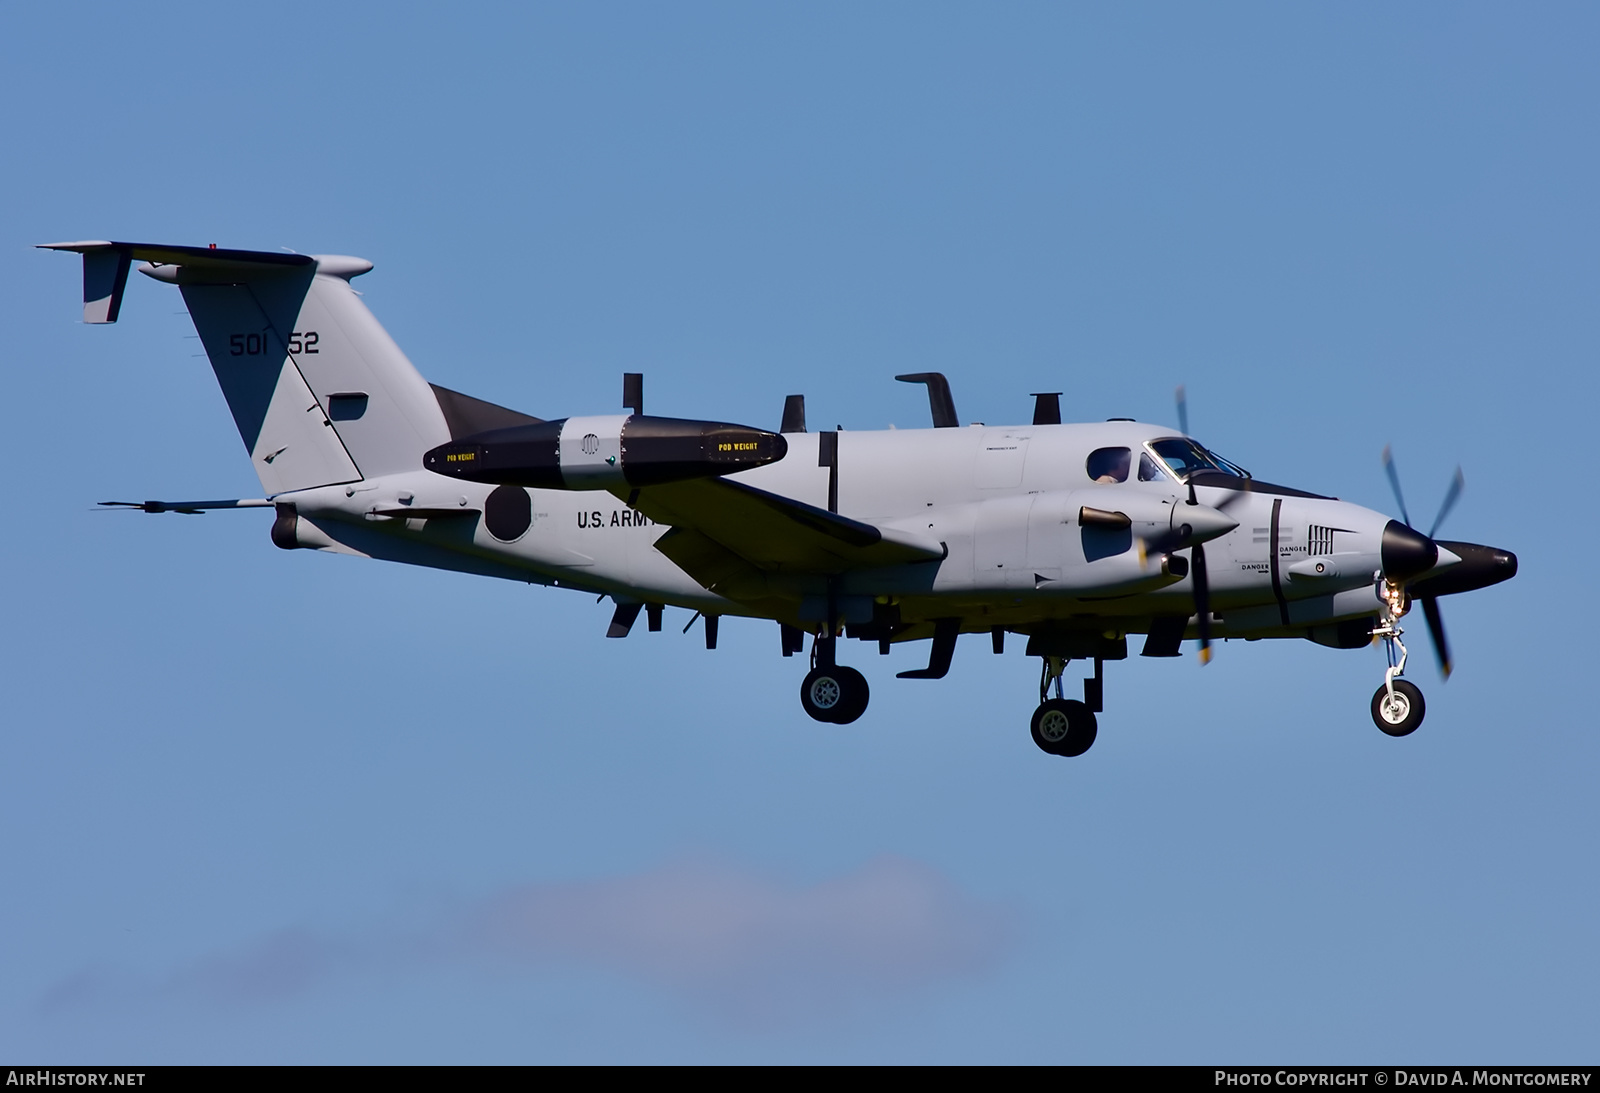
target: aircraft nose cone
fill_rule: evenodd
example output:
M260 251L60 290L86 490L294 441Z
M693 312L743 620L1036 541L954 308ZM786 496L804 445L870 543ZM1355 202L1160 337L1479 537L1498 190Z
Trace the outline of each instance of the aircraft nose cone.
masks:
M1514 553L1505 550L1495 549L1491 558L1492 570L1495 577L1495 584L1515 576L1518 570L1518 560Z
M1426 572L1434 567L1438 560L1438 547L1431 539L1398 521L1390 520L1383 531L1381 543L1381 558L1383 573L1387 579L1403 581Z
M1486 547L1477 547L1465 560L1469 563L1463 576L1476 587L1484 587L1508 580L1515 576L1518 570L1518 559L1514 553L1500 548Z
M1437 574L1411 583L1407 589L1413 597L1427 597L1452 594L1476 590L1506 581L1516 575L1519 561L1514 553L1500 548L1458 541L1439 541L1439 547L1457 556L1461 560Z

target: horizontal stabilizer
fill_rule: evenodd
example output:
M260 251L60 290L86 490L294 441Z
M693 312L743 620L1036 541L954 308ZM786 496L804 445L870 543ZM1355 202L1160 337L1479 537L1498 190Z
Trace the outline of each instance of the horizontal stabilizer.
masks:
M117 251L126 252L130 258L160 264L176 264L199 268L222 268L241 265L304 266L315 264L316 259L309 255L276 251L255 251L238 249L167 244L154 244L99 240L42 244L38 248L89 254Z
M184 514L200 514L206 510L260 508L272 507L273 501L263 498L201 501L184 501L170 502L153 500L141 502L104 501L98 504L105 507L139 510L149 513L178 512Z
M198 247L92 240L38 245L42 248L83 254L84 323L105 324L117 321L131 263L135 259L159 264L180 264L188 267L221 270L243 266L291 267L313 265L316 260L307 255Z
M374 506L368 510L368 515L380 517L415 519L438 519L468 516L476 517L481 514L481 509L465 507L416 507L401 505L390 505L386 506Z

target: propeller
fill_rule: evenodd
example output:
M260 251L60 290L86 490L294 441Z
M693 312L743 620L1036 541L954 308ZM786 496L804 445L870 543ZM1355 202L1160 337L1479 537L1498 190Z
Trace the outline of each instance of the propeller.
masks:
M1435 596L1419 597L1442 677L1447 680L1452 673L1453 663L1439 605ZM1431 540L1459 499L1465 484L1462 469L1458 466L1427 536ZM1383 451L1382 458L1386 473L1399 506L1403 522L1415 530L1403 499L1399 476L1390 446L1386 445Z
M1212 658L1211 641L1211 614L1207 566L1204 548L1200 542L1189 543L1191 556L1191 574L1199 640L1199 656L1201 664L1208 664ZM1180 431L1184 436L1190 436L1186 386L1181 384L1176 387L1174 396ZM1213 506L1224 513L1247 497L1247 491L1238 491L1219 499ZM1198 505L1193 481L1186 479L1189 505Z
M1203 544L1196 542L1191 545L1191 575L1196 614L1198 619L1199 657L1202 665L1211 661L1211 623L1208 575ZM1179 384L1175 390L1175 402L1180 432L1185 436L1189 436L1188 404L1185 385ZM1216 507L1224 512L1244 497L1243 493L1221 499ZM1197 504L1194 486L1192 481L1186 483L1188 490L1188 504Z
M1174 531L1152 540L1149 546L1166 553L1188 547L1190 551L1189 571L1192 581L1195 609L1198 619L1199 654L1202 665L1210 662L1211 656L1211 623L1208 572L1203 543L1197 540L1191 523L1180 522L1183 518L1175 513L1175 522L1179 525ZM1199 506L1192 482L1186 483L1188 488L1187 503L1192 506ZM1142 539L1139 544L1142 559L1147 545Z
M1428 596L1420 599L1425 618L1438 660L1442 677L1448 680L1452 671L1452 660L1436 596Z
M1453 508L1459 499L1464 487L1464 475L1459 465L1455 471L1451 484L1441 505L1440 510L1428 533L1429 538L1434 538L1439 528L1446 516Z
M1391 446L1386 445L1382 454L1382 459L1384 467L1399 507L1403 522L1408 526L1413 526L1404 501L1399 478L1392 452Z
M1188 526L1184 525L1182 534L1162 536L1148 543L1143 538L1137 541L1142 565L1147 550L1152 548L1167 553L1187 547L1191 552L1187 573L1192 579L1195 610L1198 617L1198 630L1201 664L1209 663L1211 656L1211 641L1209 585L1203 543L1195 542ZM1184 572L1173 566L1174 575L1181 576ZM1183 558L1177 557L1174 563L1183 563Z

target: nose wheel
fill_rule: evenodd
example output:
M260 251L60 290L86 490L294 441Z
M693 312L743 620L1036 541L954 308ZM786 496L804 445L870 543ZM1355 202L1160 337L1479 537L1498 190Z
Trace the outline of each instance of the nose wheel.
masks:
M1407 680L1393 680L1391 685L1387 683L1375 692L1371 705L1372 717L1378 728L1389 736L1398 737L1409 735L1419 727L1425 714L1425 704L1421 690Z

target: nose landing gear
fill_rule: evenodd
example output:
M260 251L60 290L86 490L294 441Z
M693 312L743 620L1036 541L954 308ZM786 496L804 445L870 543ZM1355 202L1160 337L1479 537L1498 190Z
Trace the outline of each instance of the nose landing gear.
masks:
M1097 721L1094 710L1086 702L1064 699L1061 675L1067 662L1063 657L1045 656L1043 660L1040 688L1041 702L1033 714L1030 726L1032 738L1037 746L1048 754L1070 757L1082 756L1093 744L1097 735ZM1096 679L1086 682L1086 696L1099 693L1102 679L1101 662L1096 660ZM1047 697L1053 683L1055 698Z
M1425 712L1425 703L1420 689L1406 680L1395 680L1378 689L1373 697L1371 706L1373 719L1378 728L1388 735L1396 737L1408 735L1421 725Z
M1389 662L1384 683L1374 694L1371 703L1371 712L1374 723L1384 733L1393 737L1407 736L1421 726L1425 714L1425 704L1421 690L1408 681L1401 679L1407 658L1407 651L1401 639L1404 630L1397 623L1409 607L1403 589L1396 583L1384 581L1381 591L1387 610L1372 634L1384 641Z

